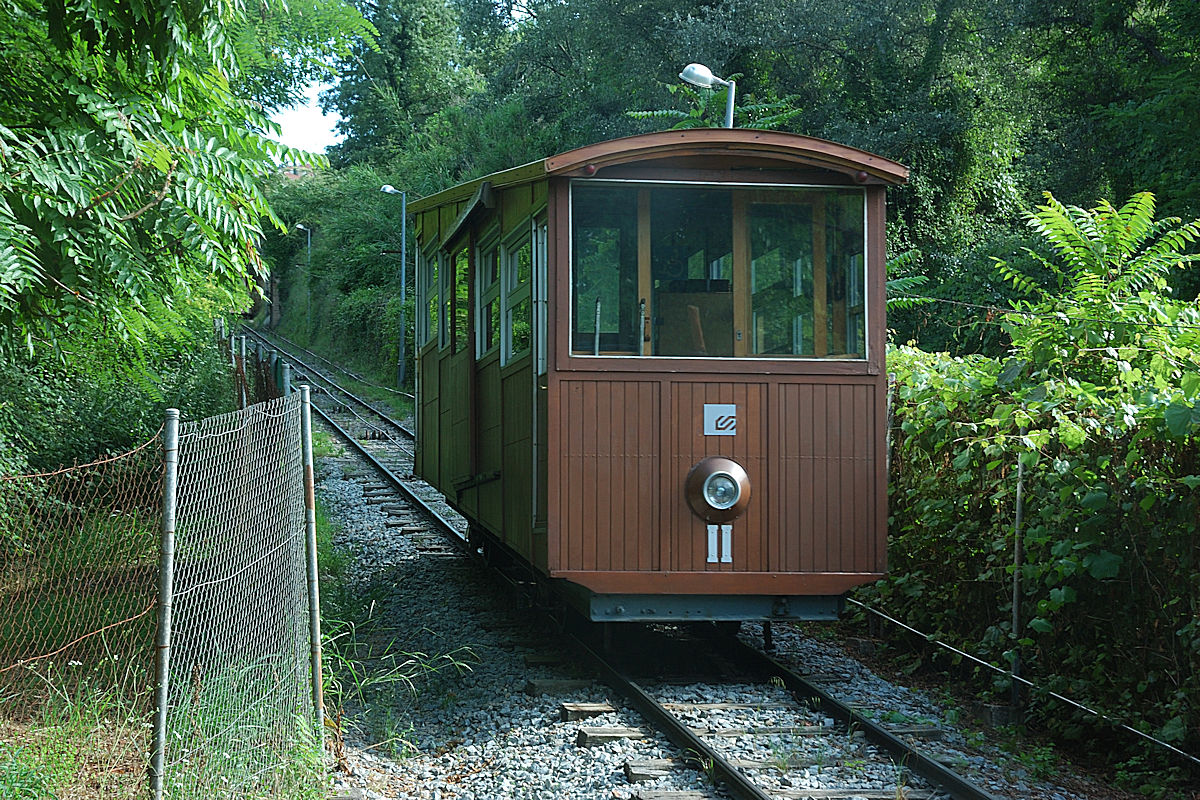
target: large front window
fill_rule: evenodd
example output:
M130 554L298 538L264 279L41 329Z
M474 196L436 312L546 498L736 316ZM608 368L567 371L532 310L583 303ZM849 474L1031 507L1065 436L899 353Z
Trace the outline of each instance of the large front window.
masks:
M659 356L865 358L864 192L859 189L747 187L722 188L659 184L575 182L572 186L572 353L579 355L654 355Z

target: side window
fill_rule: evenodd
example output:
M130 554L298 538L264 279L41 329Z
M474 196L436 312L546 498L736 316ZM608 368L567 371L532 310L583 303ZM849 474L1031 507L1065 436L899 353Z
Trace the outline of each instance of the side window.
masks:
M441 348L452 347L454 354L467 349L469 342L469 313L468 304L469 300L468 283L469 259L467 246L463 244L450 251L442 267L442 331Z
M548 318L547 285L548 250L547 222L544 216L535 220L534 231L534 284L533 288L534 300L537 359L537 375L544 375L547 370L547 324Z
M479 249L477 260L477 291L478 303L476 324L477 336L477 353L480 358L490 352L500 345L500 250L498 241L492 240Z
M452 318L453 310L452 303L454 284L453 285L454 256L441 251L438 255L439 260L438 277L439 292L438 333L439 349L445 349L451 346L452 327L449 322Z
M532 336L532 313L531 282L533 266L533 247L532 228L527 228L520 236L511 240L504 249L501 268L502 273L503 313L504 363L508 363L530 352Z
M439 288L438 277L438 256L418 250L417 255L418 301L418 344L423 345L433 341L438 335Z

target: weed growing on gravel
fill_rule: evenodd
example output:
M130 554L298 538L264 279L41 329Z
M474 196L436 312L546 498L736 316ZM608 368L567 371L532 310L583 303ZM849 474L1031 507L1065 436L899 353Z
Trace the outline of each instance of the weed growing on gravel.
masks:
M312 432L312 448L314 458L320 458L339 457L344 456L346 452L344 446L337 442L331 434L324 430L315 428Z
M685 759L685 763L698 769L703 775L707 783L715 786L717 782L716 768L714 759L705 756L694 750L689 750Z
M402 731L403 725L391 710L400 704L400 695L415 697L424 681L449 669L459 674L470 671L481 660L469 647L461 647L447 653L435 655L399 650L391 640L381 640L374 634L372 622L326 621L324 635L325 697L335 753L340 752L344 744L346 708L360 709L367 734L377 740L373 746L386 746L394 755L405 757L416 753L418 748L404 735L412 732L411 724Z

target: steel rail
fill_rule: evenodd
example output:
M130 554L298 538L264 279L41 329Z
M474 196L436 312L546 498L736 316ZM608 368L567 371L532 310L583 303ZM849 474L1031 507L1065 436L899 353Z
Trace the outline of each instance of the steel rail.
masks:
M247 328L243 328L246 334L255 338L273 348L282 351L286 358L300 366L371 412L378 415L389 424L395 427L409 437L415 439L415 433L377 409L368 401L360 397L342 386L330 378L323 375L319 369L283 349L260 333Z
M890 754L900 764L951 794L955 800L997 800L1001 799L918 751L882 726L833 697L830 693L800 676L770 656L739 640L730 643L740 658L754 663L782 680L787 688L795 693L818 699L823 709L839 722L863 731L869 740Z
M354 372L315 351L300 345L285 337L273 332L270 336L286 343L289 348L301 351L322 361L359 383L416 400L414 394L373 383ZM274 341L263 332L242 326L241 329L274 347L278 348Z
M465 550L469 547L467 541L450 522L418 495L371 453L354 437L346 431L323 410L314 403L311 408L376 469L385 480L434 519L442 529L442 534L451 540L455 546Z
M684 755L685 762L717 777L731 794L740 800L776 800L756 785L743 773L644 690L634 681L595 652L577 637L571 637L576 647L591 661L606 683L625 696L632 706L653 725L659 729Z

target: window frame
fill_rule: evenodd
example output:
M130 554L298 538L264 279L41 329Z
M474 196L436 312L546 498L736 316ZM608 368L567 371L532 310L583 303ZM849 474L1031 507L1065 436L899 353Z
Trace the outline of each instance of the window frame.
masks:
M504 268L503 253L498 228L492 228L482 239L481 244L476 247L476 283L475 290L476 302L475 313L476 359L482 359L496 351L503 343L503 307L500 299ZM495 302L497 317L496 321L497 327L495 341L488 347L485 338L488 330L487 321L484 311L490 302ZM486 271L483 267L489 255L494 253L497 260L497 277L492 283L485 286Z
M434 247L416 249L417 306L419 310L416 334L418 349L422 349L439 338L441 309L440 302L440 254ZM435 306L435 312L432 327L429 306L431 285Z
M526 220L501 243L501 365L508 365L530 355L534 349L535 315L532 287L537 269L536 222L534 216ZM523 302L530 302L530 345L527 350L513 351L513 312ZM530 248L530 269L528 279L522 283L514 280L512 260L527 243Z
M675 361L703 361L734 365L745 362L771 362L788 364L825 365L842 365L850 367L852 371L870 371L876 356L872 343L871 329L873 313L878 313L869 301L870 271L873 264L871 257L871 232L868 226L871 200L866 187L849 185L825 184L758 183L735 181L703 181L625 178L606 179L571 179L568 184L566 204L568 212L566 288L566 305L565 354L568 359L582 359L581 365L588 360L632 359L639 363L660 359ZM575 216L574 189L578 186L634 186L650 189L657 187L689 187L727 190L733 193L760 190L778 190L827 192L845 194L853 192L861 196L861 267L859 278L863 299L862 353L857 357L790 355L767 355L751 354L727 356L670 355L625 353L601 353L597 355L574 349L572 341L576 323L573 297L575 289ZM638 209L640 227L643 209Z

